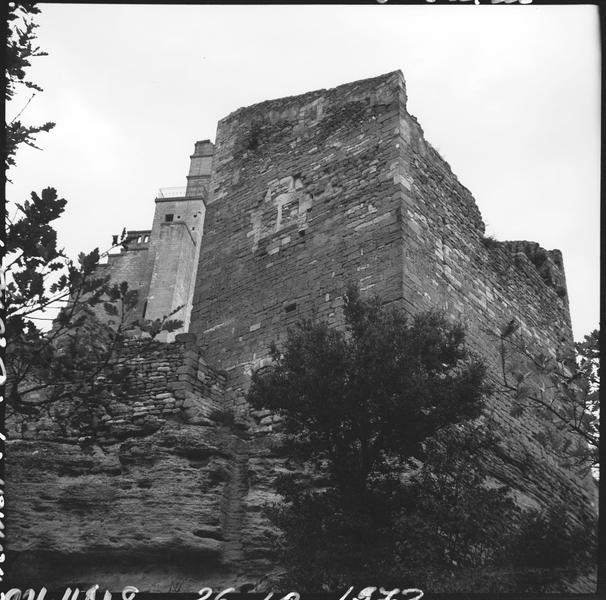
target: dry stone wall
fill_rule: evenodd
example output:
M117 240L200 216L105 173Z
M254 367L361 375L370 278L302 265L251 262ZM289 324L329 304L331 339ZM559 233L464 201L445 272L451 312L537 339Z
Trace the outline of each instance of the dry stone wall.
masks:
M103 445L115 443L126 438L152 432L159 428L168 420L185 420L193 424L206 424L210 416L224 410L225 375L207 364L196 344L195 337L190 334L178 334L176 343L168 344L147 340L133 339L127 342L121 353L121 361L128 370L120 385L120 390L116 391L108 384L106 393L100 402L94 418L95 441ZM12 434L24 439L40 439L76 443L81 442L82 431L67 424L66 417L73 409L72 402L69 398L54 405L36 420L26 415L9 415L7 425Z

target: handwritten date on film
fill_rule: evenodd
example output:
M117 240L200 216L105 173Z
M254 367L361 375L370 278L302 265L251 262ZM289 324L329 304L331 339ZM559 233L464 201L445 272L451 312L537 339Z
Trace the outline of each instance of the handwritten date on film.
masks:
M378 588L369 586L361 589L357 594L353 596L354 586L351 586L338 600L420 600L424 594L420 589L414 588L403 589L395 588L388 590L383 587ZM96 596L100 585L94 585L81 593L79 589L66 588L61 600L112 600L112 593L106 590L102 595ZM6 592L1 594L1 600L55 600L46 597L47 590L43 587L37 592L33 589L26 589L22 592L20 588L13 588ZM198 600L220 600L229 594L239 594L235 588L227 588L216 593L209 587L204 587L198 591ZM301 594L297 592L290 592L279 597L270 591L263 600L300 600ZM121 593L120 600L136 600L136 594L140 592L135 586L126 586Z

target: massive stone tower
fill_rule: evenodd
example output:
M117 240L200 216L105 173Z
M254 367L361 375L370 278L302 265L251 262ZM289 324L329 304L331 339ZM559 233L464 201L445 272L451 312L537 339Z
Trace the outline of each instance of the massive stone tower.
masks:
M546 251L533 242L499 242L485 237L485 226L471 193L458 181L448 165L424 138L422 128L406 110L406 87L401 71L374 78L294 97L268 101L235 111L219 123L190 327L215 365L227 372L227 388L238 409L247 412L241 398L251 372L266 359L270 342L282 340L288 326L312 313L338 326L342 323L342 295L348 281L358 284L363 293L373 293L411 313L434 306L467 325L469 344L487 360L493 380L500 378L500 334L512 320L522 341L553 357L572 351L573 343L562 257L558 250ZM506 452L491 459L493 476L515 487L522 503L549 502L565 488L579 514L588 511L595 500L592 484L561 470L554 459L545 452L536 436L545 426L534 416L512 417L510 399L496 395L489 410L508 441Z
M569 350L573 343L561 254L557 251L546 252L533 243L501 243L484 239L485 226L473 198L436 151L424 139L422 129L406 109L406 87L400 71L383 76L289 98L265 102L235 111L219 123L193 307L190 331L198 334L216 365L229 371L234 387L245 383L245 374L262 360L271 341L280 339L288 325L311 311L338 324L340 318L341 294L347 282L353 282L410 312L438 306L468 324L471 341L491 356L498 351L491 336L514 317L523 332L550 352Z

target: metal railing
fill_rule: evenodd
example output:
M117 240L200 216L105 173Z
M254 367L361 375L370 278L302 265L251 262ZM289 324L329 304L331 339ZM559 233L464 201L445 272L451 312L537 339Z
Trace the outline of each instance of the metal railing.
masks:
M160 199L171 198L180 198L185 197L186 193L186 186L180 186L178 187L170 187L160 188L157 193L156 198Z

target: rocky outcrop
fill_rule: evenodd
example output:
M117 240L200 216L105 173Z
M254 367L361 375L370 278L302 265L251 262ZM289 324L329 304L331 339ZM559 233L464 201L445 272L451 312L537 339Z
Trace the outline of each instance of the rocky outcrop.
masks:
M9 515L9 582L55 586L98 583L110 589L132 584L146 591L195 591L203 585L222 587L251 583L257 585L270 569L269 553L276 533L263 514L266 502L275 495L271 490L274 470L272 457L264 442L251 442L236 435L230 427L215 423L206 425L166 422L157 432L143 437L129 439L102 449L98 445L84 450L78 445L47 441L15 440L9 442L7 468L10 475L7 490L7 511Z
M222 504L228 491L237 440L222 427L168 423L150 436L130 439L103 449L96 446L85 452L77 445L45 441L14 440L7 445L9 481L7 488L7 511L9 515L9 555L11 579L30 582L39 581L47 585L80 582L93 582L110 586L135 585L141 589L164 590L165 577L170 573L175 583L188 578L197 583L226 579L224 561L226 550Z
M206 364L192 335L179 335L175 343L149 346L148 342L133 340L125 350L131 369L125 395L107 399L98 408L96 438L84 437L63 424L69 401L37 419L12 416L8 421L6 510L8 517L8 584L52 587L95 584L112 590L131 584L143 591L196 591L205 585L221 588L248 583L258 587L271 569L270 551L277 532L265 516L266 501L277 498L272 489L275 467L283 460L274 456L265 425L254 428L251 423L235 422L225 390L225 375Z

